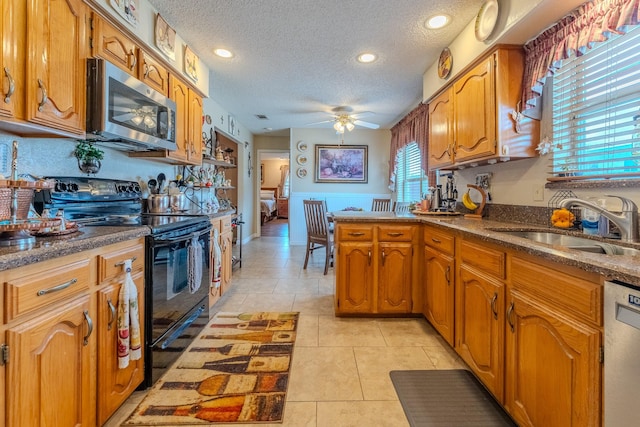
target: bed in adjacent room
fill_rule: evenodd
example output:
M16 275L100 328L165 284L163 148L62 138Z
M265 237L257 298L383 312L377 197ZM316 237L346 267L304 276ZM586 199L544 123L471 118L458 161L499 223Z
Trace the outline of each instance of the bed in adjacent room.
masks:
M261 225L277 217L277 206L278 188L261 188L260 193L261 219Z

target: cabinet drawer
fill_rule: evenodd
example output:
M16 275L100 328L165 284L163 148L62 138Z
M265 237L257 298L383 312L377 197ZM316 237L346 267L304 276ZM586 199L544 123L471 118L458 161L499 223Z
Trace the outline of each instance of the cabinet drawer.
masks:
M101 255L98 257L99 273L99 282L101 283L107 280L111 280L123 274L124 271L123 266L124 261L136 257L132 264L132 274L143 270L144 266L144 259L145 255L144 250L144 245L142 244L137 246L132 246L124 248Z
M490 248L483 244L463 240L460 244L460 254L463 263L470 265L481 271L500 279L504 279L506 275L506 256L504 252Z
M439 251L452 255L454 252L454 248L455 240L454 236L446 232L430 227L425 227L424 232L424 243L429 246Z
M563 266L558 266L562 271L544 265L515 257L510 260L510 273L512 287L526 292L550 303L568 315L575 316L602 326L602 306L603 302L602 287L595 276L590 281L583 271Z
M373 241L373 226L342 226L338 225L337 230L337 237L339 241Z
M231 216L225 216L220 219L221 228L220 232L223 233L230 231L232 229L231 222Z
M416 230L416 228L412 226L402 225L387 225L383 226L378 226L378 240L388 242L410 242L413 240L413 236Z
M59 266L34 274L16 278L5 282L5 309L6 322L8 322L22 315L47 306L58 301L67 300L73 295L88 288L91 282L91 261L87 258Z

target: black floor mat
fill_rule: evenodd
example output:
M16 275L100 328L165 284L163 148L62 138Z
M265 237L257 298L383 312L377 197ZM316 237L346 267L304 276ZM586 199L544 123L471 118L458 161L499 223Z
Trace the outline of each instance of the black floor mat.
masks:
M390 371L390 377L411 427L508 427L517 426L478 381L470 371L460 369L458 370L422 370Z

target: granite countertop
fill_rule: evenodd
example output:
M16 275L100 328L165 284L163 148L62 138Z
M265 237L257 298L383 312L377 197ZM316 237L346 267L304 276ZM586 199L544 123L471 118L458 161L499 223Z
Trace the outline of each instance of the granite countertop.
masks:
M537 256L547 260L579 268L583 270L600 274L607 280L618 280L640 286L640 256L620 255L609 255L585 252L556 245L540 243L524 238L503 233L499 231L545 231L558 232L558 230L543 226L532 226L522 223L472 219L468 219L463 216L452 216L397 214L390 212L375 212L341 211L332 213L334 222L416 222L430 224L445 229L458 231L483 241ZM598 240L640 249L640 243L629 244L613 240L594 239ZM570 232L564 233L585 238L593 238L582 233Z
M133 239L148 235L152 231L146 226L89 226L80 228L76 233L54 237L38 237L34 245L27 250L14 247L0 247L0 271L18 267L95 248Z

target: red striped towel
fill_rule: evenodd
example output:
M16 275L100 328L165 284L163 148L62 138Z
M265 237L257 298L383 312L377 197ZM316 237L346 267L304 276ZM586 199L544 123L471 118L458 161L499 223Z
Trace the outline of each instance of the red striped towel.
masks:
M117 347L118 365L121 370L129 366L129 360L139 360L141 357L141 341L139 319L139 313L137 289L131 275L131 268L132 260L126 260L124 264L125 274L125 279L120 289L118 305L118 343Z

